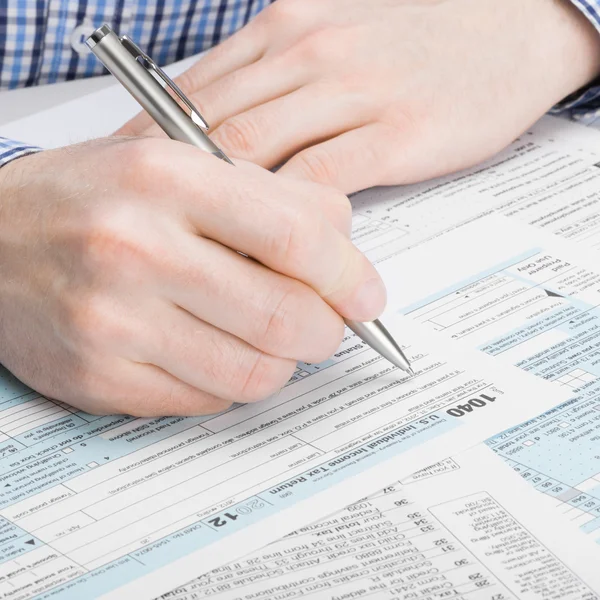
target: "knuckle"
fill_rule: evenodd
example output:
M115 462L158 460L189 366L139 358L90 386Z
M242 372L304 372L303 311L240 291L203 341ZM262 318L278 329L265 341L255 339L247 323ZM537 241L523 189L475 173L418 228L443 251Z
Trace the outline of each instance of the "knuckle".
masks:
M80 234L79 247L80 259L89 274L95 278L102 278L108 275L112 276L125 272L122 265L149 259L152 255L151 250L144 245L135 233L139 228L140 212L132 206L125 203L120 205L114 204L109 207L95 209L88 215Z
M352 205L348 197L341 192L331 189L324 196L323 207L325 211L338 230L344 233L345 235L350 236L353 216Z
M284 356L288 353L292 341L296 338L300 324L299 318L301 307L301 300L299 292L300 285L295 285L291 280L289 284L282 285L272 292L266 303L268 307L266 315L266 322L262 330L259 334L258 346L270 354L277 356Z
M379 74L363 69L345 69L338 74L336 83L349 101L351 101L362 113L370 115L374 113L380 106L376 93L364 94L365 90L379 90L381 87Z
M396 139L414 140L423 134L423 124L427 122L427 114L417 114L413 108L405 103L399 104L398 103L388 109L387 113L384 117L384 123L386 120L389 124L383 135L387 135Z
M169 154L170 148L169 140L149 137L132 139L121 145L114 164L115 174L114 178L120 189L134 191L139 193L156 190L157 186L163 188L171 183L170 171L167 165L168 161L164 161L164 156Z
M275 289L264 304L267 308L264 314L263 324L258 333L258 341L254 345L269 355L291 359L304 360L311 362L320 362L330 357L340 344L344 334L344 322L310 287L290 279Z
M271 243L267 243L268 253L276 263L283 267L284 265L300 267L306 262L307 240L311 239L320 220L318 217L313 216L306 206L298 204L281 211L276 232L274 231Z
M422 121L408 110L404 109L396 112L378 126L378 144L367 144L363 149L364 160L375 167L373 173L378 185L391 185L412 183L415 176L415 166L411 159L412 152L407 151L418 144L423 147L428 146L426 140L435 140L435 133L427 130Z
M350 32L342 27L326 26L306 34L303 39L298 42L292 52L302 60L310 63L319 64L338 64L343 61L347 60L349 45L351 38Z
M345 326L344 322L341 318L337 317L332 319L328 327L328 331L326 335L319 339L319 343L314 347L313 352L307 360L313 363L320 363L330 358L340 346L343 340L345 332Z
M105 356L112 351L128 347L135 336L135 328L132 321L126 318L120 317L114 308L114 300L92 293L84 294L80 293L68 300L63 300L62 311L57 321L57 325L66 341L77 354L84 370L89 370L97 357Z
M94 411L93 414L100 414L115 413L120 409L118 405L113 407L112 403L107 401L115 391L102 375L99 366L100 360L90 353L78 354L77 363L73 365L68 375L69 389L64 400L75 406L85 405L86 412Z
M331 185L338 180L339 168L334 158L326 148L318 146L311 149L303 151L293 159L302 172L311 180Z
M133 408L136 416L162 416L166 415L179 416L201 416L224 411L230 406L231 402L215 398L199 390L178 384L174 384L158 392L154 397L150 396L149 402L147 393L143 395Z
M258 351L230 336L216 335L205 335L201 343L200 352L202 363L202 371L207 381L217 382L222 391L219 395L228 399L236 401L242 398L245 384L251 373L255 360L255 356ZM165 333L165 348L168 353L174 347L174 341Z
M229 152L236 156L243 157L251 156L257 147L257 143L260 137L257 123L252 119L241 116L234 116L222 124L218 129L218 133L217 137Z
M62 314L59 321L67 338L73 342L79 347L95 346L105 330L107 318L104 304L94 294L84 295L78 295L63 299Z
M152 172L160 163L156 156L157 146L161 145L158 140L151 138L138 138L130 141L124 148L124 152L127 152L127 156L129 165L135 167L135 169L147 172Z
M252 402L264 399L279 391L287 382L291 376L296 364L292 361L274 357L263 353L258 352L253 361L249 361L246 368L240 370L238 381L240 388L238 396L241 402Z
M146 417L171 415L170 408L173 403L171 401L174 394L174 388L165 389L158 386L152 389L148 388L144 381L135 381L125 388L121 386L118 393L113 396L109 401L113 414L121 413L136 417Z
M278 2L273 3L264 13L262 17L269 23L278 25L282 23L288 25L291 23L295 23L306 18L306 9L305 2L301 0L278 0Z

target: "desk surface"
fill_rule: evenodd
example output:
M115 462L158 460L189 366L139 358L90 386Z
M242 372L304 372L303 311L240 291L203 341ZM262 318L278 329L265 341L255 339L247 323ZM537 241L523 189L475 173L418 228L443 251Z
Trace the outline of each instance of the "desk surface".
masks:
M0 93L0 135L49 148L94 138L109 134L138 112L140 108L136 101L110 76L98 77L10 91ZM199 56L193 56L168 66L164 69L173 78L188 68L198 60ZM53 122L54 127L49 124L49 120Z
M2 92L0 94L0 125L22 118L43 110L48 109L68 101L107 87L115 81L110 77L96 77L94 78L14 90Z

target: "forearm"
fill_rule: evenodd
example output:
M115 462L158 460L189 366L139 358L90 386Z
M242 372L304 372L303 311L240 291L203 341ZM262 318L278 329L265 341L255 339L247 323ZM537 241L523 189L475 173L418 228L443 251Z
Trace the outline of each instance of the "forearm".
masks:
M576 19L580 21L582 30L579 60L577 56L572 59L575 67L580 60L588 74L588 79L553 108L552 112L559 113L566 113L579 120L585 120L590 117L600 109L600 82L596 63L600 62L600 0L561 0L572 4L569 8L574 14Z

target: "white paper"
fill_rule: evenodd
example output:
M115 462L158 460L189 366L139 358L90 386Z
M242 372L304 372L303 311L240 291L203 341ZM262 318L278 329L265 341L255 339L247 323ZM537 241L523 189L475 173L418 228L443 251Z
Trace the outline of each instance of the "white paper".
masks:
M600 598L600 548L582 536L538 494L489 451L479 447L387 487L378 493L241 560L230 563L161 597L162 600L238 600L316 598L342 599L365 598L380 600L427 598L468 598L472 600L575 600Z
M5 375L0 384L0 523L5 530L4 545L0 545L0 592L24 599L46 590L39 598L125 597L148 598L273 540L389 483L391 468L400 477L486 439L498 430L534 416L569 397L564 392L509 367L503 370L479 352L456 353L450 358L424 349L419 327L389 322L397 337L406 341L417 376L410 380L350 334L334 359L319 366L301 365L294 380L276 396L264 402L237 406L224 414L198 418L133 419L129 417L93 417L43 398ZM457 419L447 411L473 398L483 407L466 419ZM534 398L523 404L522 395Z
M569 392L572 397L568 402L534 419L494 436L487 443L539 490L550 496L584 531L600 542L600 263L595 253L583 253L576 247L527 226L518 226L507 219L492 216L383 263L380 268L385 277L401 273L406 286L392 302L405 305L401 312L440 335L452 344L478 349L500 362L518 367ZM421 269L431 274L426 280L420 276Z

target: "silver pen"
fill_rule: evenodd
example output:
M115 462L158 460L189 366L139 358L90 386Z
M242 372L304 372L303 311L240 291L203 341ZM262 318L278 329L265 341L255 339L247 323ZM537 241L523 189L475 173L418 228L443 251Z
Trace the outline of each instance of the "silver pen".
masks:
M87 45L96 56L104 65L149 114L171 139L190 144L200 149L210 153L227 162L233 164L225 154L207 135L208 124L199 112L179 88L159 66L132 41L126 36L117 36L110 26L105 24L94 32L87 40ZM346 325L367 344L400 369L414 375L409 362L399 346L379 320L364 323L345 320Z

